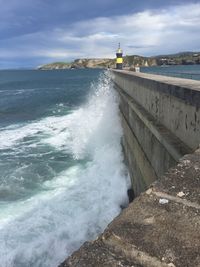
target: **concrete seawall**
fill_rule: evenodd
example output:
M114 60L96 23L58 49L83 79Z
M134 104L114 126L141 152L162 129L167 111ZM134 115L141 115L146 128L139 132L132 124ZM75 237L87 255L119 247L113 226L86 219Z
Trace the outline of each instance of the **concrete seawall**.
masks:
M117 217L95 241L85 242L81 248L59 266L68 267L74 266L79 267L89 266L94 267L132 267L200 267L200 152L198 148L200 141L200 82L154 75L112 70L112 79L120 97L120 112L124 135L122 142L125 157L131 177L133 190L136 197L134 201Z
M141 73L134 73L126 71L112 71L116 90L120 93L120 107L122 124L124 131L123 145L127 162L128 163L135 195L139 195L143 191L154 181L166 172L170 167L175 166L180 158L186 154L190 153L196 149L200 142L200 82Z

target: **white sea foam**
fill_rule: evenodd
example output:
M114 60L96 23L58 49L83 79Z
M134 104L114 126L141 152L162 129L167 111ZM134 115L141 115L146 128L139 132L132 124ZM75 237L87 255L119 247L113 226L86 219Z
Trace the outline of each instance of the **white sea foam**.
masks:
M40 143L47 144L58 150L63 149L70 152L75 159L88 159L86 165L79 164L66 170L52 180L43 183L43 191L26 200L5 205L1 207L0 216L0 267L46 266L55 267L68 255L85 241L96 237L120 211L120 205L127 203L127 188L129 182L123 160L120 143L122 133L118 113L118 99L112 88L109 78L104 77L100 79L98 84L93 86L93 93L89 99L88 104L66 116L46 118L38 122L12 129L6 129L2 132L1 141L7 140L6 147L16 145L26 136L40 135Z
M61 117L61 118L51 116L53 117L48 117L42 120L24 125L16 125L11 127L7 127L0 131L0 149L12 148L16 145L17 145L26 137L32 137L37 136L41 138L41 137L46 135L48 136L55 133L54 125L56 125L65 120L65 116Z

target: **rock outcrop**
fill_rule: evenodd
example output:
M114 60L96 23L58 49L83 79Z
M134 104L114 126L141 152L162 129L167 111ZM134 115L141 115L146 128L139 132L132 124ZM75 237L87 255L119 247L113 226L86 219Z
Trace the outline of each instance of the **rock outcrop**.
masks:
M172 55L166 55L151 57L145 57L137 55L124 56L124 64L123 64L125 69L133 69L137 66L144 66L149 67L147 66L169 65L192 64L200 64L200 53L186 52L184 53L180 53ZM85 58L81 59L77 59L72 62L68 63L62 62L57 62L49 64L42 65L38 67L38 69L43 70L63 69L86 68L115 68L115 59L103 58Z
M38 69L43 70L63 69L71 69L90 68L114 68L115 66L115 59L77 59L70 63L58 62L57 62L40 66L39 65Z

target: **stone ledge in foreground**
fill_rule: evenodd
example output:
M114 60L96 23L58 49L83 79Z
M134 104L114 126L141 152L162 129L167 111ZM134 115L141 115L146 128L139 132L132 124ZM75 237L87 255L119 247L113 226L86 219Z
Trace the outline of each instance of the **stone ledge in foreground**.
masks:
M175 168L170 169L169 172L132 202L118 217L114 219L106 229L103 234L99 236L97 240L90 242L85 242L78 251L74 252L60 267L98 267L115 267L119 266L124 267L190 267L200 267L200 207L199 203L200 197L200 150L197 150L194 154L186 155Z

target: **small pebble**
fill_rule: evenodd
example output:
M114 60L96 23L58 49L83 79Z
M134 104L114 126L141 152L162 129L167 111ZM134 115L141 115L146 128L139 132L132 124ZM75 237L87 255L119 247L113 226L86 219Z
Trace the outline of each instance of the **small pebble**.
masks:
M183 197L185 194L185 193L181 191L182 192L177 193L178 198L179 197Z
M169 200L167 199L159 199L159 203L162 204L168 204L169 202Z

